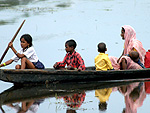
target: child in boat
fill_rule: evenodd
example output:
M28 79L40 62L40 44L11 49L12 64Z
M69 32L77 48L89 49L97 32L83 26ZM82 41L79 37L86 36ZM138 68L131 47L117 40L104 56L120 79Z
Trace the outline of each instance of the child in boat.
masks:
M64 60L60 62L56 62L53 67L56 69L65 69L66 63L67 65L67 69L72 70L78 69L79 70L85 70L85 66L84 61L79 53L75 51L75 49L77 45L75 41L71 39L71 40L66 41L65 45L65 49L67 53L65 57L64 56Z
M137 51L131 50L133 51L130 51L128 55L132 60L138 64L143 68L145 68L145 66L141 63L140 59L139 54Z
M40 62L36 54L32 44L32 38L29 34L26 34L22 35L20 39L21 43L21 47L22 47L17 53L16 49L13 47L13 43L11 42L7 45L11 48L15 55L9 60L4 63L0 64L0 68L1 67L11 64L14 60L16 63L20 58L21 60L21 65L19 65L19 64L14 67L17 69L44 69L44 65Z
M119 62L120 66L121 71L122 70L129 69L142 69L142 64L139 65L137 62L139 61L139 56L138 52L134 51L130 51L129 54L129 55L122 56Z
M113 67L109 58L107 54L104 53L107 51L106 44L104 43L99 43L98 46L98 52L100 52L99 55L98 54L95 58L95 64L96 70L100 71L101 70L107 71L108 70L113 70Z

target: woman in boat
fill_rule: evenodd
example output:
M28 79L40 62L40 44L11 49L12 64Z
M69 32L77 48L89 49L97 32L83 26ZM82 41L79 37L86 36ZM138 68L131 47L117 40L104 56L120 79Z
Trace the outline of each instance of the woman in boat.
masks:
M22 47L17 53L16 49L13 47L13 43L11 42L7 45L11 48L15 55L9 60L4 63L0 64L0 68L1 67L11 64L13 61L17 62L20 58L21 60L21 65L17 64L15 68L18 69L42 69L46 68L44 66L39 60L33 47L32 42L32 38L29 34L26 34L22 35L20 39L21 43L21 47Z
M136 33L134 29L130 26L128 25L124 25L121 30L121 36L123 40L125 40L123 53L122 54L118 61L119 63L120 58L124 55L129 54L129 53L131 50L136 51L139 53L140 60L143 65L144 63L144 59L146 52L144 48L143 47L142 43L138 40L136 38Z
M121 57L120 61L119 59L120 68L121 70L132 69L142 69L144 65L140 63L139 65L138 63L139 59L139 55L137 51L133 51L133 50L129 52L129 55L125 55Z
M121 62L124 62L124 64L130 63L130 66L131 64L132 63L134 64L135 63L139 64L142 68L145 68L143 64L144 64L144 60L146 52L142 45L142 43L138 40L136 38L136 33L134 29L130 26L128 25L124 25L121 30L121 36L123 40L125 40L123 53L122 54L118 60L117 60L117 63L115 62L112 60L114 60L113 56L111 56L109 57L113 66L115 66L117 69L117 67L119 68ZM129 62L132 61L134 61L130 58L126 56L129 56L129 52L131 51L135 51L138 52L139 56L139 60L135 62ZM135 65L134 68L131 65L130 70L131 68L136 69L135 68ZM119 66L116 66L116 64L117 64L118 62L119 64ZM128 59L129 61L127 61ZM127 67L126 69L128 69ZM122 61L123 60L125 61Z

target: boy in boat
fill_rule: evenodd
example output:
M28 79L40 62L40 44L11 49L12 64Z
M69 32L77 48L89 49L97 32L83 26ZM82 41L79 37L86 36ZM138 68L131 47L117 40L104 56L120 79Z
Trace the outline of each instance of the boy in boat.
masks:
M120 66L121 71L122 70L129 69L143 69L143 65L141 62L140 64L138 63L139 59L139 53L135 51L131 51L130 50L129 55L122 56L119 62Z
M97 47L98 47L98 52L100 52L99 55L98 54L95 58L95 66L97 71L104 70L102 71L113 70L114 69L108 56L109 55L104 53L107 51L106 44L102 42L103 43L99 43Z
M56 62L53 67L56 69L65 69L65 65L67 64L67 69L70 70L76 70L74 69L81 70L85 70L85 66L84 61L79 53L75 51L75 49L77 45L75 41L71 39L71 40L66 41L65 45L65 49L67 53L65 57L64 56L64 60L60 62Z
M13 61L18 62L19 59L21 59L21 65L17 64L15 68L18 69L43 69L45 68L43 64L43 63L40 62L33 47L32 41L32 37L28 34L23 34L25 35L22 35L20 39L21 45L22 48L17 52L13 45L13 44L11 41L8 45L10 49L11 48L15 55L9 60L4 63L0 64L0 68L1 67L11 64Z

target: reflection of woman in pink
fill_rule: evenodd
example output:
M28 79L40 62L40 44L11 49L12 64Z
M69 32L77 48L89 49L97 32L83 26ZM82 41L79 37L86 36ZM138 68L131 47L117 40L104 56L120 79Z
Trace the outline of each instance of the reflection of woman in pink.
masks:
M125 96L125 103L126 107L123 111L123 113L137 113L137 108L142 106L143 102L146 97L145 89L144 88L144 84L142 83L132 83L132 84L125 86L123 86L119 88L121 93Z

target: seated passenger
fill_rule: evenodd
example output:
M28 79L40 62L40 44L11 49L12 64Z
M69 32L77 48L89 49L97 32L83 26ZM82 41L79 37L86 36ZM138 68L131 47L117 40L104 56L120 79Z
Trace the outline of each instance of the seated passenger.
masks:
M137 63L143 68L145 68L145 66L141 63L140 59L139 54L137 51L133 51L133 50L129 52L129 56L133 61Z
M122 56L120 60L119 59L120 68L121 70L132 69L142 69L142 67L137 63L135 62L138 62L139 58L138 52L134 51L130 51L130 52L128 56Z
M106 44L104 43L99 43L98 46L98 52L100 52L99 55L98 54L95 58L95 64L96 70L100 71L101 70L107 71L108 70L112 70L113 68L110 60L107 53L106 55L105 52L106 50L107 52Z
M81 70L85 70L85 66L84 61L79 53L75 51L76 45L77 45L75 41L73 40L69 40L67 41L66 41L65 45L65 49L67 53L65 57L64 56L64 60L60 62L56 62L53 67L56 69L65 69L66 63L67 65L67 69L72 70L76 70L74 69Z
M22 48L17 52L17 51L14 47L12 42L10 42L8 46L10 47L8 48L11 48L14 54L14 56L9 60L4 63L0 64L0 67L2 67L10 64L15 61L16 62L18 62L19 59L21 59L21 66L20 64L16 65L16 67L14 68L19 69L43 69L45 68L42 62L40 62L37 56L34 48L32 42L32 38L29 34L26 34L22 35L20 39L21 45Z

